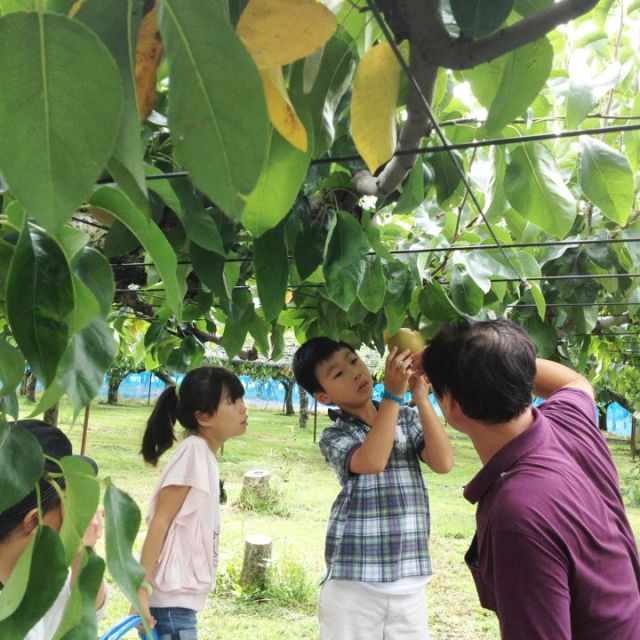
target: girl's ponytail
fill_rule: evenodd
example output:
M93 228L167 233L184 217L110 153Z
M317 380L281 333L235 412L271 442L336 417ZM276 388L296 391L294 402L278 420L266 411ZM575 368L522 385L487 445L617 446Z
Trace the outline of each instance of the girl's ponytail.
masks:
M174 430L178 401L177 388L173 385L166 388L158 398L151 414L147 421L147 425L143 437L141 449L141 453L145 461L155 467L161 455L171 447L176 439Z

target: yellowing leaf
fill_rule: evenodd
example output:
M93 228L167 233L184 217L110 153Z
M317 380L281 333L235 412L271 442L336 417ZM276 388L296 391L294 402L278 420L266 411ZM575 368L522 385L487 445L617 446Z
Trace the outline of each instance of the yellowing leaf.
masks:
M354 78L351 106L351 132L356 147L372 174L393 156L396 145L396 127L395 118L401 68L389 44L385 42L372 47L360 60Z
M309 55L325 44L337 28L336 18L330 10L314 0L250 0L242 14L237 26L237 33L249 51L259 69L282 66Z
M291 144L305 153L308 147L307 133L304 126L298 117L290 101L284 85L283 75L281 66L262 70L260 74L262 79L266 97L269 117L276 130Z
M161 40L157 18L159 0L155 0L153 7L143 17L137 39L136 50L135 78L136 86L136 95L139 118L142 122L153 109L156 95L156 88L157 70L160 64L163 51L163 45Z

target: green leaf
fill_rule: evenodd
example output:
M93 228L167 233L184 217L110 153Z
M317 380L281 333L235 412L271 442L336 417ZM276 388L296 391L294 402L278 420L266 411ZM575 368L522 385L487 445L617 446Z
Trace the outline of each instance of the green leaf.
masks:
M0 391L0 395L14 392L17 386L21 383L25 369L25 359L21 352L15 347L4 340L0 338L0 380L2 383L2 388Z
M64 516L59 535L65 550L65 560L67 565L71 564L80 549L84 534L98 507L100 494L99 483L93 468L87 461L78 456L66 456L58 461L64 475L65 483Z
M65 612L63 619L53 640L92 640L97 637L96 606L96 598L102 582L105 566L104 560L95 554L92 548L87 548L85 558L76 583L73 587L70 601Z
M70 320L71 334L83 329L99 314L100 310L97 300L89 288L73 273L72 278L73 283L75 304L72 316Z
M265 319L269 322L277 318L284 305L289 275L289 263L285 238L285 225L282 221L277 227L264 233L258 238L254 238L254 265L258 292Z
M182 206L175 211L191 241L206 249L222 256L226 255L221 234L219 229L211 214L210 210L205 208L200 198L198 198L187 180L174 180L170 185L174 190ZM158 181L154 181L151 186L154 190Z
M99 312L105 317L110 313L115 291L115 285L113 272L109 263L102 253L90 247L85 247L81 252L77 253L73 260L72 265L74 272L78 277L88 288L96 298L99 308Z
M169 102L169 119L177 159L187 169L194 184L230 217L240 219L244 206L244 199L254 188L263 169L269 126L263 86L255 64L231 27L221 2L214 0L200 0L196 3L186 0L164 0L160 6L159 22L163 41L166 47L171 80L171 96Z
M279 223L291 209L301 188L308 169L313 142L310 137L307 152L303 152L291 145L272 127L270 133L267 154L267 164L258 181L256 187L247 198L246 205L242 215L242 224L255 236L259 236ZM298 109L298 114L307 127L308 135L312 133L309 114L305 110Z
M450 152L437 153L429 157L429 163L433 166L434 172L434 181L436 188L437 201L440 206L447 201L456 191L461 182L461 177L459 172L456 167L456 159L461 167L464 167L462 155L457 151Z
M566 122L567 128L574 129L578 127L603 95L616 86L621 76L621 66L617 63L613 63L599 76L594 78L586 74L583 66L579 66L577 70L570 72L570 83L566 101Z
M580 177L580 183L583 191L587 198L600 209L605 216L617 224L624 226L633 208L634 198L634 175L626 157L603 142L587 136L581 136L582 155Z
M478 66L464 73L463 77L470 82L474 94L488 111L485 127L488 136L496 135L507 125L524 112L540 93L550 74L553 61L553 48L547 37L521 47L490 62Z
M74 308L74 294L71 273L66 257L56 242L41 231L27 223L23 228L11 262L7 285L7 314L16 342L31 365L35 374L46 386L52 382L58 364L67 346L70 335L70 315Z
M545 358L551 357L555 352L558 341L557 330L551 325L544 322L536 315L532 315L524 318L520 321L525 329L534 340L538 357Z
M113 150L119 127L122 108L122 83L113 58L94 33L79 22L57 14L13 13L0 18L0 137L0 168L13 193L31 215L51 232L57 231L89 194Z
M537 12L546 7L552 4L554 0L515 0L514 8L517 13L524 17Z
M484 300L484 294L482 290L468 273L462 272L458 269L451 270L450 291L451 300L457 308L470 315L475 315L481 310Z
M505 21L509 15L514 4L514 0L451 0L451 7L456 21L465 36L472 39L480 39L496 31Z
M0 475L2 490L0 494L0 513L18 502L33 490L35 485L41 476L44 468L44 460L41 448L36 439L31 433L21 428L7 425L4 419L0 417Z
M427 319L441 322L445 324L454 323L464 316L447 295L440 284L432 281L425 284L420 296L420 308Z
M143 151L136 100L135 77L135 63L137 36L142 16L144 0L121 0L117 2L105 2L101 0L84 0L73 17L89 27L102 41L113 56L117 64L124 92L124 103L115 150L107 165L110 173L137 208L144 212L148 211L148 200L143 161Z
M323 270L327 284L327 293L329 298L342 309L347 311L355 299L364 271L364 264L363 257L369 249L366 236L357 220L351 215L340 210L337 214L335 224L329 236L325 261L323 266Z
M565 184L557 168L553 157L546 147L540 143L516 146L512 152L505 178L505 193L511 205L528 220L555 237L562 238L569 232L576 215L576 203L574 197Z
M36 4L37 0L0 0L0 16L17 11L32 11L36 9Z
M105 186L93 193L90 200L91 204L109 212L130 229L135 235L153 260L164 283L169 307L179 318L182 304L182 294L177 275L177 261L175 253L166 237L155 223L139 211L123 193L112 187Z
M200 281L205 285L217 296L224 299L230 297L230 292L227 284L224 270L225 264L225 257L216 253L208 251L202 248L195 243L191 243L189 253L193 268Z
M382 306L384 301L386 290L386 284L383 267L379 256L365 256L364 263L364 272L357 294L358 298L364 307L371 312L376 313Z
M384 312L386 323L386 327L389 335L392 335L398 331L405 324L407 313L407 306L404 300L399 299L390 304L385 304L384 308Z
M411 214L417 207L421 205L425 198L424 179L424 171L422 163L420 159L418 159L411 170L403 188L401 196L398 200L394 208L394 214Z
M138 592L145 578L145 570L133 557L132 548L139 530L141 517L139 508L129 495L119 489L109 479L104 498L105 510L105 543L107 567L113 579L130 603L140 610Z
M534 300L540 319L544 321L546 310L546 301L539 285L535 282L529 282L530 291Z
M309 91L303 85L303 71L306 60L294 64L291 85L293 92L307 108L313 119L313 158L317 158L325 154L332 145L335 137L334 117L341 99L350 86L356 63L356 49L353 39L345 29L341 27L323 48L317 72Z
M39 528L33 542L33 549L31 557L26 553L27 561L20 560L0 596L0 603L4 599L6 590L14 591L11 586L14 580L22 586L25 581L25 574L28 574L26 590L24 591L26 595L11 615L0 622L0 637L4 640L22 640L26 634L35 624L52 606L66 581L68 573L64 558L64 550L59 537L51 528L44 526Z

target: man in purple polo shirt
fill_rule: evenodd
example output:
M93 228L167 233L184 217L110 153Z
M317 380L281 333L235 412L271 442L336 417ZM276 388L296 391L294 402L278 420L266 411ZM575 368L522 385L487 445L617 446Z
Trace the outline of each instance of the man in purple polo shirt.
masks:
M497 612L502 638L514 640L640 640L640 564L635 539L624 511L613 460L596 425L592 386L585 378L561 364L536 358L532 340L521 328L505 319L444 328L421 355L421 364L448 423L471 438L484 467L465 488L464 496L477 507L477 532L465 558L473 576L482 606ZM546 400L539 408L531 407L532 392Z

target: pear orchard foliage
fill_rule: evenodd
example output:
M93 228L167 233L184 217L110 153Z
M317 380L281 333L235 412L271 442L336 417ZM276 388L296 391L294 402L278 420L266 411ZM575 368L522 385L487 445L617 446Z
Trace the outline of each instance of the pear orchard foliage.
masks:
M77 413L93 399L117 354L141 368L182 372L202 362L207 342L221 345L230 357L281 359L286 331L300 340L325 335L384 351L383 331L392 336L404 327L428 340L443 324L462 318L514 317L533 335L541 356L572 358L604 384L630 385L628 357L610 355L596 332L632 330L639 309L640 235L637 200L640 135L632 126L601 132L602 127L640 123L638 42L640 7L638 0L465 0L406 2L352 0L0 0L0 396L2 416L18 416L17 387L27 366L45 387L34 413L40 413L67 394ZM0 596L0 637L17 638L52 600L78 544L77 535L41 530ZM130 552L140 520L137 506L112 484L105 485L107 570L133 602L143 577ZM3 421L0 427L0 478L5 509L31 490L43 467L37 449ZM88 638L96 626L89 600L105 566L102 560L89 554L59 638L80 629ZM99 499L100 486L71 461L66 501L77 532ZM429 152L443 143L434 132L432 117L440 124L446 143L463 147L452 152ZM491 138L510 142L465 149L463 145ZM569 128L582 134L569 138L545 137ZM398 49L386 39L377 18L382 18ZM459 169L468 179L474 198L468 193ZM28 594L41 593L36 608Z

